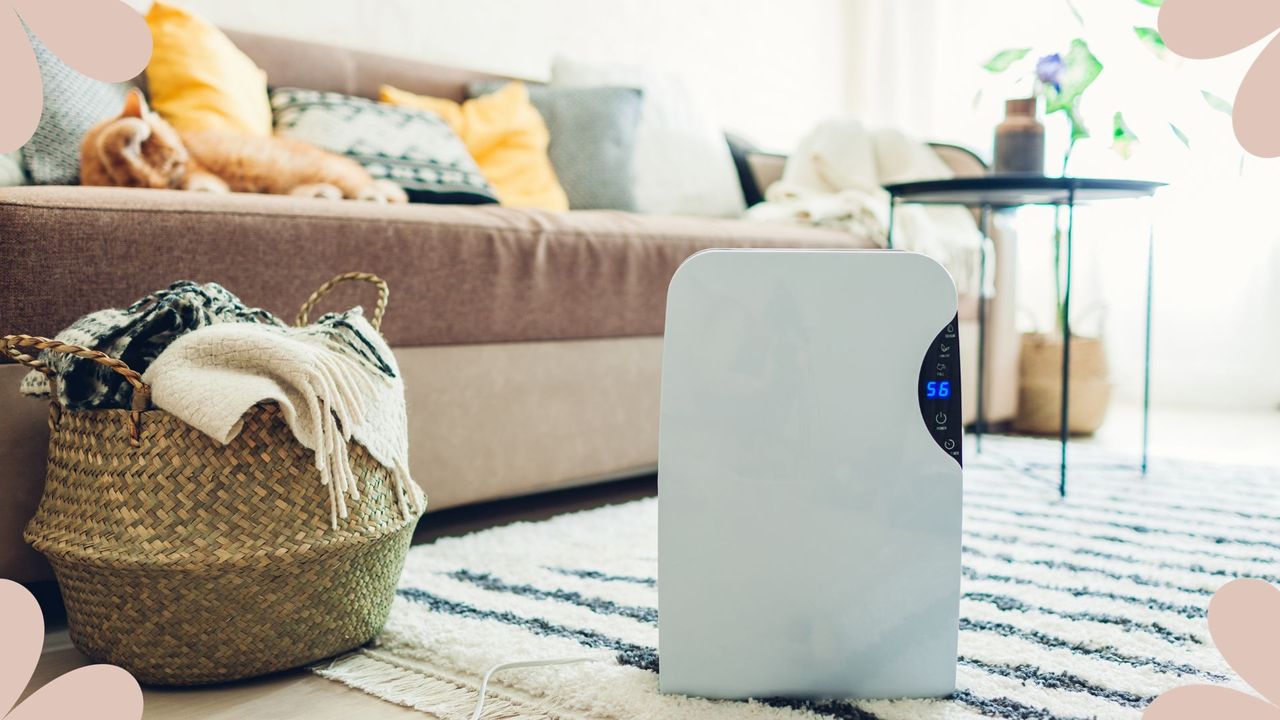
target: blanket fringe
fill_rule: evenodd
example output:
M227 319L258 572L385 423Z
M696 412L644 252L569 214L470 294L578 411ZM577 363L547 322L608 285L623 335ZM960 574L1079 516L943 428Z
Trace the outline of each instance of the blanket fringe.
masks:
M364 400L375 396L369 375L355 360L334 356L329 357L319 356L310 371L307 380L308 396L315 405L312 412L321 419L315 452L317 468L329 493L331 526L336 529L339 519L345 519L349 512L347 500L360 500L359 479L351 468L348 445L353 440L353 430L361 425L369 414ZM423 501L420 492L414 487L407 465L398 459L385 467L391 472L399 509L406 518L412 512L421 513Z
M323 664L312 666L311 670L320 676L340 682L350 687L367 692L387 701L444 718L469 718L478 700L478 689L462 685L425 673L412 671L357 651ZM481 720L557 720L560 716L550 715L506 699L490 696Z

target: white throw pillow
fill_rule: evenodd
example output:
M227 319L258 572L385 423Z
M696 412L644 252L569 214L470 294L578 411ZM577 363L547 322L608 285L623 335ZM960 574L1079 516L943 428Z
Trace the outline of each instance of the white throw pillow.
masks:
M0 187L22 185L26 183L25 175L21 163L21 150L8 153L0 154Z
M581 62L557 56L553 62L552 85L585 87L594 86L633 87L644 93L640 120L636 131L633 176L635 203L638 211L649 214L739 217L745 205L736 169L725 136L699 109L682 82L676 77L630 66Z

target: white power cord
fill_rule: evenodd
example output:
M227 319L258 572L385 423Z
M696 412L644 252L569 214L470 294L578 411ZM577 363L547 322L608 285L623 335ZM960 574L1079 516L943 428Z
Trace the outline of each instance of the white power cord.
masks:
M494 674L511 669L573 664L588 662L598 662L610 660L612 656L596 656L521 661L502 663L491 667L484 675L478 691L479 695L475 709L470 720L479 720L483 712L486 696L487 685Z

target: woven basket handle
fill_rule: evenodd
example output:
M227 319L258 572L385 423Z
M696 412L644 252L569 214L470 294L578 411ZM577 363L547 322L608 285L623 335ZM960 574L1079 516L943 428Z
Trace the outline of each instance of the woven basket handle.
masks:
M372 327L376 330L380 329L382 318L385 313L389 295L389 289L387 283L382 279L374 274L363 272L349 272L338 275L321 285L305 302L298 313L295 324L300 327L307 324L309 314L324 296L335 286L345 281L366 281L376 286L378 290L378 298L370 320Z
M124 378L133 388L130 418L130 439L133 446L138 446L141 414L150 407L151 387L142 380L142 376L121 360L109 356L101 352L43 337L17 334L0 337L0 352L17 362L30 367L48 376L53 372L39 359L22 351L29 349L40 351L48 350L73 355L107 367Z

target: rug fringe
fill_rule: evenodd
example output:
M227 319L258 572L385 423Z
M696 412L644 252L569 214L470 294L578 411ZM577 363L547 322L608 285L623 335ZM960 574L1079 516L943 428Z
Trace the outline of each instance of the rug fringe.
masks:
M461 685L420 671L412 671L357 651L323 664L312 666L311 670L317 674L399 705L434 714L442 718L470 718L478 698L478 688ZM481 720L557 720L557 717L497 696L490 692Z

